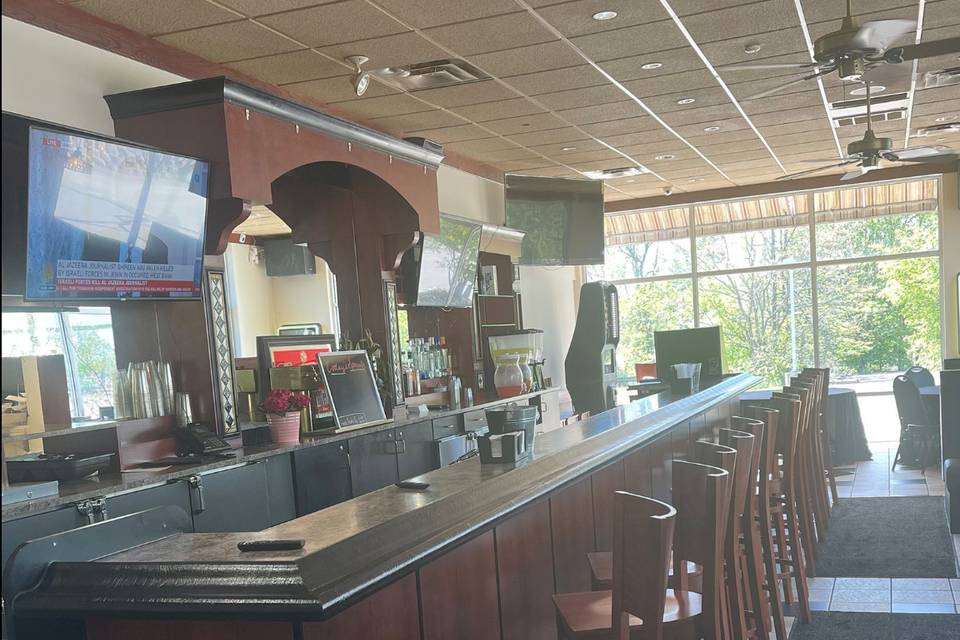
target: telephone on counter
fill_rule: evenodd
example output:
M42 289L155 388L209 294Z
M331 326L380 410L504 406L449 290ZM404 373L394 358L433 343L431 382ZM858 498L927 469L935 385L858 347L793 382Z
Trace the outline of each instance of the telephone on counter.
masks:
M193 423L181 428L175 428L174 433L177 444L177 455L190 454L206 454L222 452L231 450L231 445L219 436L207 429L205 425L197 423Z

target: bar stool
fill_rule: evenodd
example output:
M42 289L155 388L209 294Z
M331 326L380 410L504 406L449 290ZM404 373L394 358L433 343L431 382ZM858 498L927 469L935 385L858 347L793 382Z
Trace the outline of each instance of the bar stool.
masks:
M821 502L820 488L823 484L823 474L815 456L815 440L812 426L813 384L797 381L784 388L784 393L797 396L801 401L798 425L798 442L797 457L800 474L796 495L799 501L797 505L797 513L800 525L800 539L803 547L806 573L810 575L816 575L816 562L815 555L816 545L823 537L824 506Z
M804 427L808 480L811 503L816 524L816 540L821 541L825 536L828 525L830 507L828 489L824 472L825 466L821 444L820 427L820 416L823 400L822 378L818 375L801 375L791 379L791 387L807 388L808 392L808 400L805 412L805 423Z
M778 640L787 640L787 634L782 601L780 597L781 576L777 566L775 549L771 532L774 525L771 505L774 498L771 481L774 474L778 474L777 449L779 411L768 407L749 407L755 417L763 421L763 434L758 458L757 491L752 497L754 504L752 510L754 514L752 525L747 531L752 538L750 547L755 549L759 542L760 567L753 568L756 575L752 583L765 592L766 598L761 598L769 607L774 629Z
M830 368L804 368L801 375L816 375L820 377L821 384L818 421L818 431L820 438L820 444L824 466L824 471L829 487L833 505L839 501L838 491L832 457L832 438L826 427L826 413L829 394Z
M725 555L727 567L727 590L734 639L765 638L763 630L767 627L761 608L761 598L756 598L747 581L751 573L747 565L748 555L744 547L746 541L744 532L746 519L752 516L750 496L755 490L757 473L754 452L755 447L759 450L759 438L744 430L721 428L719 432L720 443L736 450L736 466L732 481L733 489L725 545ZM762 423L744 418L733 418L730 423L748 427L755 426L762 430Z
M702 595L683 588L667 589L668 564L670 556L670 536L662 529L651 534L642 516L621 516L615 500L613 567L613 590L553 595L562 638L626 638L628 629L632 637L673 640L726 639L721 616L720 594L722 590L722 538L726 513L722 510L730 475L723 469L682 460L673 461L673 500L675 504L675 528L673 534L673 564L679 585L687 584L686 561L692 561L702 566L704 571L704 591ZM658 517L662 518L668 506L651 499L618 492L616 496L625 495L661 505Z
M777 563L781 568L779 575L782 582L785 602L792 602L790 579L794 580L801 612L801 618L805 623L811 620L805 565L806 548L803 544L809 537L801 521L801 513L809 518L809 505L805 498L802 466L799 454L801 442L801 397L791 393L773 393L773 407L779 411L776 445L776 454L782 458L781 464L768 481L770 494L769 513L776 535ZM774 549L772 540L769 548Z

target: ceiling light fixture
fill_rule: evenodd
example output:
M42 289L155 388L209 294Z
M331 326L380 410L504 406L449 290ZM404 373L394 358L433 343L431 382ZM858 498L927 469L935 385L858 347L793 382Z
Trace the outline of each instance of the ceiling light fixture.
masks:
M676 101L676 104L681 105L686 105L691 104L696 102L696 98L687 97L689 98L683 98Z
M653 158L656 160L671 160L676 158L676 156L672 154L660 154L656 156Z
M721 127L716 125L711 125L713 126L708 126L703 129L706 132L714 132L718 131L722 128Z
M690 179L687 181L691 183L703 182L705 179L701 177L695 177Z
M573 146L565 146L561 148L561 151L572 151L577 149L577 147Z
M345 58L346 61L354 65L355 71L351 79L356 96L360 97L365 93L369 86L370 82L370 75L362 70L362 65L368 61L368 57L361 55L353 55Z
M641 70L655 70L663 67L663 63L657 62L651 62L640 65Z
M599 21L607 21L615 18L619 15L616 11L608 10L604 10L594 13L592 16L593 19Z
M870 91L870 95L881 93L886 90L886 86L875 84L870 84L869 87ZM855 88L850 91L850 95L863 96L867 96L867 87L865 84L864 86Z
M943 115L945 116L940 116L936 118L935 117L935 122L945 122L955 117L956 116L949 116Z
M758 53L762 49L762 45L758 43L753 42L751 43L747 43L744 48L744 53L752 55Z

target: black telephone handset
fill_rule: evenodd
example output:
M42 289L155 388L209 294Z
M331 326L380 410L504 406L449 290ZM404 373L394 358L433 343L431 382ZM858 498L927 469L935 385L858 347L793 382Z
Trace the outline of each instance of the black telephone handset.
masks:
M176 428L174 432L177 442L177 454L203 454L227 451L231 449L230 444L200 424L191 424L181 428Z

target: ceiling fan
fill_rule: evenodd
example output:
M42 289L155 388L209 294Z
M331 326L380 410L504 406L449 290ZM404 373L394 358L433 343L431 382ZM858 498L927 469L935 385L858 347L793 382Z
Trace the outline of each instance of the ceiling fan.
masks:
M777 180L791 179L835 168L857 165L842 176L840 180L849 180L862 176L879 167L880 160L907 162L942 162L952 156L956 157L950 148L945 146L927 146L893 150L893 142L891 138L877 137L872 129L871 99L870 82L866 81L866 116L867 128L862 139L850 143L847 147L848 156L839 163L832 164L781 176ZM831 160L809 160L805 162L828 162Z
M820 37L814 43L813 62L808 63L756 64L749 63L722 66L720 70L792 69L813 71L803 77L744 98L750 100L768 96L784 89L836 71L843 81L860 81L869 76L871 71L884 65L960 52L960 37L899 47L891 47L897 40L916 29L916 22L911 20L883 20L867 22L858 26L852 17L851 0L846 1L846 13L839 30Z

